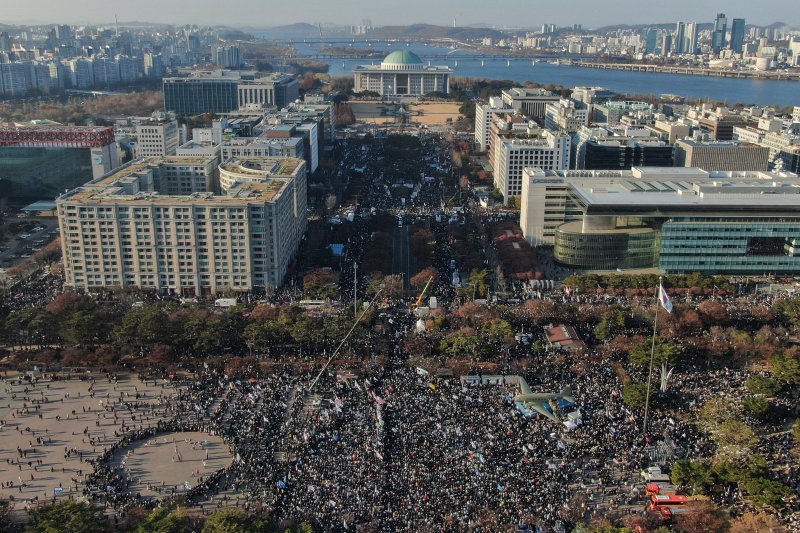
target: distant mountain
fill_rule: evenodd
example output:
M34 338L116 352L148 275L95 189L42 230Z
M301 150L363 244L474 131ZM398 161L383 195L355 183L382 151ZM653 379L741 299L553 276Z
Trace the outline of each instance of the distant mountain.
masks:
M267 29L278 32L295 32L300 33L307 32L318 32L318 26L309 23L302 22L293 24L271 27Z
M414 40L451 38L459 40L476 39L480 39L485 37L498 38L505 38L509 35L500 31L488 28L458 27L453 27L439 26L424 24L416 24L408 26L385 26L374 29L367 34L367 38Z

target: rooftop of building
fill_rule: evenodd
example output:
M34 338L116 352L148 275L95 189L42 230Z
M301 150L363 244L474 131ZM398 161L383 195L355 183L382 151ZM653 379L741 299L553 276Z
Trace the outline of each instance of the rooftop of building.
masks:
M515 87L503 91L503 94L515 99L520 99L542 97L552 98L557 96L557 95L543 88L537 88Z
M682 144L693 148L700 147L723 148L737 148L741 147L762 148L758 145L746 142L736 141L698 141L691 139L676 140L676 144Z
M178 71L182 76L165 77L163 81L193 81L216 80L224 80L236 82L268 82L272 83L293 80L294 78L290 75L285 73L279 72L266 73L255 71L209 70L189 69L182 69Z
M304 163L302 159L293 158L271 157L264 157L262 158L234 158L226 161L219 165L220 169L230 173L251 177L278 178L287 178L295 176L297 172Z
M707 171L697 168L663 167L635 167L629 170L573 171L548 171L532 168L525 168L525 175L533 179L558 179L569 186L572 194L584 207L598 209L606 208L621 216L628 210L644 207L655 211L685 208L694 211L701 211L705 208L756 211L765 212L772 209L781 208L800 212L800 176L790 172L732 171Z
M262 135L257 137L235 137L225 141L222 146L236 147L237 146L272 146L276 147L281 146L290 146L295 147L298 145L303 143L303 138L298 136L286 137L270 137Z
M411 51L407 50L395 50L386 56L382 62L382 64L391 65L422 65L423 61L418 55Z
M145 205L160 204L165 205L206 203L212 205L240 204L244 201L250 203L265 203L273 201L281 194L304 164L303 160L290 158L255 158L230 160L219 166L233 173L262 180L238 183L229 189L226 194L217 195L210 191L203 191L185 195L170 195L146 188L153 185L149 174L173 167L214 165L218 159L214 157L190 156L147 157L132 161L98 179L61 195L56 201L92 205L107 205L128 204Z

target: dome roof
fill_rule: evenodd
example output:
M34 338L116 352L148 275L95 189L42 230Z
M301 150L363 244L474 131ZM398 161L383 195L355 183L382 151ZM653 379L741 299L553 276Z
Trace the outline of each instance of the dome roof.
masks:
M419 56L412 52L407 50L396 50L386 56L382 63L384 65L422 65L422 61Z

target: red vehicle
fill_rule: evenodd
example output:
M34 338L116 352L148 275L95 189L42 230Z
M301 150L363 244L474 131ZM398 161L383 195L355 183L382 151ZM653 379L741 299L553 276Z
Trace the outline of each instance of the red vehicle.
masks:
M671 520L674 514L678 514L686 511L685 507L689 501L688 497L683 495L677 495L673 493L666 493L664 494L654 494L650 496L648 510L659 513L663 521L667 522Z
M654 495L667 494L673 494L677 493L677 487L673 485L664 483L650 483L646 485L646 495L649 497Z

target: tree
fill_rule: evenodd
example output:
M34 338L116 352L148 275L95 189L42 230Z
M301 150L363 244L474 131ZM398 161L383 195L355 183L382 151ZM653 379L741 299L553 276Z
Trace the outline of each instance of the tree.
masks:
M788 322L793 325L800 325L800 298L796 298L794 299L789 299L776 302L772 309L774 313Z
M792 490L782 482L772 480L762 477L758 477L745 481L744 488L750 499L756 506L762 507L769 506L777 509L781 509L785 506L783 499L793 494Z
M686 513L682 513L677 516L675 521L677 530L681 532L688 533L724 532L728 530L730 524L728 519L722 511L716 505L705 502L689 503Z
M614 307L604 314L600 322L595 328L595 336L600 340L605 341L624 333L628 325L628 314L624 313L618 308Z
M483 269L476 269L471 272L468 283L463 290L466 297L484 298L488 295L489 285L489 274L487 270Z
M758 440L753 430L744 422L735 418L729 418L722 423L712 435L712 437L721 448L728 448L733 452L737 452L747 448L750 448L756 444Z
M70 500L65 500L39 510L33 513L33 529L38 533L89 533L102 532L108 529L103 526L106 522L99 509L87 503Z
M253 515L249 515L238 509L228 509L215 512L208 518L202 530L202 533L254 533L267 530L269 526L269 522L263 518Z
M762 512L757 514L753 513L746 513L734 520L731 525L730 533L786 533L787 531L776 518L768 514Z
M782 388L780 383L773 379L759 374L755 374L748 379L746 383L746 387L751 394L764 395L770 397L775 396Z
M514 339L514 334L511 325L505 320L497 318L499 319L493 319L483 324L480 329L481 333L487 337L492 341L504 344L510 344Z
M785 383L793 385L800 384L800 358L794 357L787 355L780 355L772 358L770 362L773 375L776 379Z
M629 407L635 409L642 409L646 406L647 392L647 383L629 383L625 385L624 384L622 396L624 403ZM650 395L651 402L652 404L653 389L651 386Z
M699 411L698 424L703 431L713 432L724 422L737 414L730 401L719 397L715 397L708 400Z
M722 326L726 325L729 320L729 315L727 310L720 302L713 300L704 300L698 307L698 311L705 325L717 325Z
M431 266L424 269L419 272L414 276L410 280L410 285L415 288L422 289L426 285L428 281L432 278L431 284L437 281L439 276L439 273L437 269Z
M137 528L136 533L190 533L196 530L196 526L195 521L190 518L185 509L177 509L171 512L168 508L160 507L153 510Z
M665 363L671 367L678 363L681 352L680 348L673 342L661 337L656 337L653 358L654 366L660 366ZM644 367L648 367L651 359L652 340L644 340L633 347L629 355L629 362L634 365Z
M764 422L768 420L772 417L772 407L769 401L760 397L748 397L743 399L742 403L745 414L757 420Z

